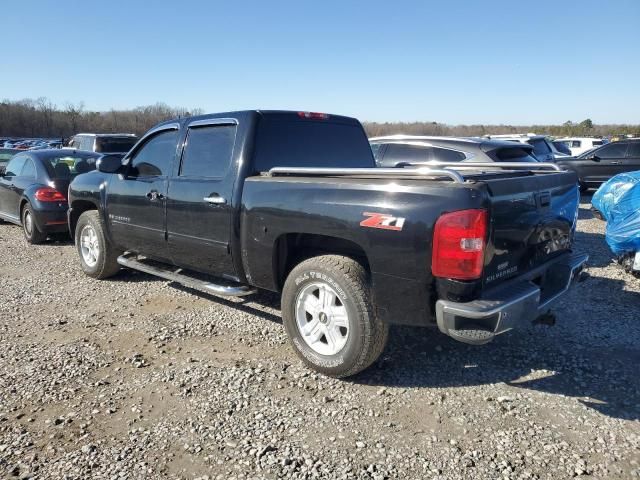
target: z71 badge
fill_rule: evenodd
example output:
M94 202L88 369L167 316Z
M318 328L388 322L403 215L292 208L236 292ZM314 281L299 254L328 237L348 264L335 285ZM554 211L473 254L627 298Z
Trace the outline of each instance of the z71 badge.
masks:
M405 222L405 218L392 216L387 214L363 212L363 215L368 218L360 222L360 226L365 227L389 230L397 231L401 231Z

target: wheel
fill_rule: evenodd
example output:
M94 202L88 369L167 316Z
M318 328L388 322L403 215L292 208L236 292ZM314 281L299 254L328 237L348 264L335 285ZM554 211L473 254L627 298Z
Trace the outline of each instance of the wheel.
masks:
M44 242L47 238L47 234L39 230L34 218L33 208L30 203L26 203L23 208L21 214L22 223L24 235L28 243L33 244L39 244Z
M113 276L119 271L120 267L117 262L117 258L121 253L108 242L104 233L104 227L97 211L93 210L82 213L78 220L75 231L75 243L80 259L80 263L84 273L91 277L98 279L104 279Z
M359 263L348 257L336 255L324 255L305 260L296 266L287 277L282 293L282 310L283 322L292 345L298 355L310 368L332 377L345 377L353 375L369 367L383 352L388 336L388 325L379 320L375 315L371 299L367 272Z

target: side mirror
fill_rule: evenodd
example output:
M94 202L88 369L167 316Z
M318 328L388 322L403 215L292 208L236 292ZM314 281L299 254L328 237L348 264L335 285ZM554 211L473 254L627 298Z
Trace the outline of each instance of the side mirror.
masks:
M594 154L590 156L589 159L595 162L599 162L601 160L599 156L595 154Z
M96 163L96 167L98 171L111 174L118 173L122 170L122 156L118 155L104 155L98 159Z

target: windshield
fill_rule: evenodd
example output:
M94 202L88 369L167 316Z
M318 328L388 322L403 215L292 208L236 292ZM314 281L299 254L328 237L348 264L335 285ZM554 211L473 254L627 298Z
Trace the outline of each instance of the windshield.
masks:
M96 169L96 164L97 156L60 155L46 158L43 161L52 180L63 180L72 178L81 173L86 173Z
M134 146L137 141L137 137L96 137L96 152L105 153L126 153Z

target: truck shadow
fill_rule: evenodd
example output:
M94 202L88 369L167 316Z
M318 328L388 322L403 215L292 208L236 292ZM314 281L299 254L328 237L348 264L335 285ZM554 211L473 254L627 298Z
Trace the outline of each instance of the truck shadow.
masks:
M595 316L579 326L576 316L563 313L557 321L573 323L561 329L542 325L529 326L504 334L486 346L475 346L458 343L434 329L397 326L392 328L389 344L380 362L351 380L356 383L409 388L449 388L492 385L502 383L512 387L574 398L585 406L610 417L631 420L640 420L640 404L637 400L640 389L640 378L637 374L637 366L640 362L640 348L621 338L616 338L617 330L609 324L616 314L606 317ZM621 298L617 298L628 306L640 306L640 295L632 292L620 292ZM621 330L620 337L639 327L637 322Z

